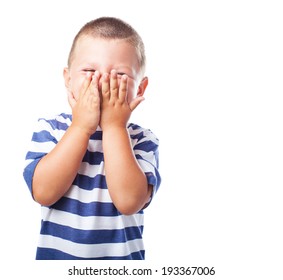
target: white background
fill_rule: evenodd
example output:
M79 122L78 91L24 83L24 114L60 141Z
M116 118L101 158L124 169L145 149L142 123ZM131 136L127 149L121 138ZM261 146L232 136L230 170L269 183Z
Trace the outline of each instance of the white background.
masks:
M33 202L22 176L24 159L34 126L36 118L69 110L62 74L73 38L83 24L92 19L102 16L116 16L128 21L143 37L147 52L149 85L145 95L146 100L137 108L131 120L150 129L160 138L160 170L162 177L162 185L152 204L145 212L145 228L144 237L147 260L138 266L151 266L159 270L164 265L191 266L214 266L217 274L204 279L282 279L282 201L283 135L282 131L283 19L283 9L279 1L129 1L64 0L60 1L12 0L0 3L0 64L1 178L1 273L6 269L6 279L30 275L44 279L58 274L59 279L65 279L67 268L73 265L84 266L82 262L55 263L34 261L36 247L40 224L40 206ZM96 267L105 263L90 262Z

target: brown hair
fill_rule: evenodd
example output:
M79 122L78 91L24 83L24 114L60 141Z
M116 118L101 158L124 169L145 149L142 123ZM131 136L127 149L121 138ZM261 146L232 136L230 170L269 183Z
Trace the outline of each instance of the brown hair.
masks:
M85 35L89 35L95 38L112 39L121 39L125 40L130 43L134 47L135 47L137 51L139 64L142 72L145 70L146 60L144 44L140 36L135 29L132 28L129 24L125 22L120 19L112 17L100 17L85 24L79 31L75 37L72 44L68 59L68 67L70 67L73 57L77 42L79 38Z

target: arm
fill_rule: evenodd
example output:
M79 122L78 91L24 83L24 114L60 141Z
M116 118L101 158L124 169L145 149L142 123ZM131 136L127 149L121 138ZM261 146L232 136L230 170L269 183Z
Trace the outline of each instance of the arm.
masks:
M148 185L146 177L138 163L133 152L127 128L127 122L132 112L144 98L138 96L129 105L127 101L127 76L122 76L119 88L116 71L112 71L110 75L104 74L102 78L102 105L101 120L100 124L103 132L103 146L104 154L106 179L110 195L117 209L122 213L128 215L135 213L142 209L150 198L152 190L152 186Z
M86 78L83 84L78 100L76 101L71 93L69 93L69 102L72 108L73 114L73 120L71 125L67 130L65 134L52 151L42 158L39 162L35 170L33 180L33 196L36 201L43 205L48 206L53 204L64 195L71 185L76 175L87 148L90 136L97 128L100 116L100 100L96 84L97 84L97 77L93 76L92 82L89 74Z

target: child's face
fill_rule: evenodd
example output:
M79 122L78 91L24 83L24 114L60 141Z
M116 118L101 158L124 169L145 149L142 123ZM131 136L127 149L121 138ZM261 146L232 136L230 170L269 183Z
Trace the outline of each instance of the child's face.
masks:
M99 71L101 73L99 74L108 73L114 68L119 73L128 75L128 102L130 102L136 95L141 90L139 86L141 81L141 75L137 55L135 48L124 40L107 40L99 38L94 38L90 36L83 36L78 40L70 67L64 70L65 84L67 88L73 95L76 100L79 98L79 92L81 88L87 72Z

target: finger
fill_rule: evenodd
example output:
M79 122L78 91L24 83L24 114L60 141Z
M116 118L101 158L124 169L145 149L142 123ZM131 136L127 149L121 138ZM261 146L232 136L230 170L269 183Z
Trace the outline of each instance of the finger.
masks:
M129 105L131 111L133 111L144 99L144 97L140 96L138 97L137 97L131 101L131 103Z
M118 81L117 74L116 70L112 70L110 74L110 100L117 100L118 98Z
M100 75L99 71L96 71L92 77L91 85L90 89L90 93L96 96L99 96L99 81Z
M80 98L86 93L89 86L91 82L92 73L91 72L87 72L84 80L81 87L79 94L79 98Z
M127 75L123 75L121 78L119 90L119 99L122 103L123 102L126 100L127 94L128 81L128 77Z
M109 100L110 96L110 90L109 79L109 75L108 73L104 73L102 76L101 88L102 92L102 98L105 100Z

